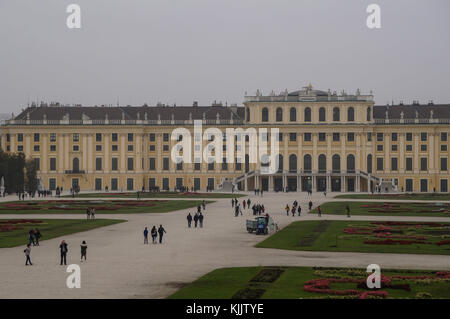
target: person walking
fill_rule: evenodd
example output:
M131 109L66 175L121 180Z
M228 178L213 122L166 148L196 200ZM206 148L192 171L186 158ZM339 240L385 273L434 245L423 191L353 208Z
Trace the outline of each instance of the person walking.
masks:
M95 208L92 208L91 213L91 219L95 219Z
M313 204L311 200L308 204L309 208L309 211L311 211Z
M39 246L39 241L42 235L41 234L39 230L39 229L36 228L34 232L35 241L35 245L38 246Z
M292 216L293 217L295 217L296 210L296 206L293 206L291 210Z
M232 208L234 208L234 199L231 199Z
M301 216L301 206L299 205L297 210L298 214L298 216Z
M199 217L199 213L197 212L194 216L194 227L197 228Z
M203 222L204 216L201 212L198 217L199 223L200 228L204 227L203 226Z
M166 233L166 232L162 225L160 225L159 229L158 227L159 239L159 243L162 244L163 234Z
M289 212L290 208L289 210L289 205L287 204L285 208L287 216L289 216Z
M188 228L191 228L192 218L193 220L191 213L190 215L190 211L187 216Z
M235 207L235 217L238 217L240 209L239 208L239 204L236 204Z
M246 204L246 200L243 200L242 204L243 206L244 211L245 210Z
M149 233L147 228L146 226L143 232L144 238L144 244L148 244L148 233Z
M205 200L203 200L202 205L203 211L207 210L206 209L206 205Z
M32 243L34 247L35 245L34 234L34 230L32 229L30 229L29 234L29 242L30 246Z
M346 207L347 217L351 217L350 214L350 209L349 205L346 205Z
M65 266L66 264L66 260L68 249L68 245L63 239L59 247L60 249L60 256L61 258L60 265L63 265L63 261Z
M155 226L154 225L151 231L152 241L153 244L155 244L158 242L156 241L157 235L157 230Z
M24 251L26 257L26 261L25 265L27 266L28 264L33 265L30 258L31 250L31 245L32 244L28 243L25 250Z
M81 245L80 244L81 252L81 261L80 259L81 263L83 260L83 256L85 261L86 261L87 251L87 246L86 241L83 241Z
M318 213L318 217L321 217L321 210L320 206L317 207Z
M86 210L87 220L91 219L90 218L90 214L91 214L89 206Z

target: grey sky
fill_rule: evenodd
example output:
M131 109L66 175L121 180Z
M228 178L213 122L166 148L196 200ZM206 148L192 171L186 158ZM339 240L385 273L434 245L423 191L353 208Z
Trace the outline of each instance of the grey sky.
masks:
M450 0L411 1L315 0L10 0L0 0L0 112L16 112L30 100L58 101L66 104L79 103L86 105L116 104L118 98L121 105L135 105L163 103L191 105L193 100L198 100L200 105L208 105L214 100L242 104L244 92L253 93L259 88L265 93L287 89L291 91L311 83L318 89L354 92L359 87L364 94L373 89L377 104L402 100L406 103L416 99L423 103L432 99L436 103L450 103L450 18ZM82 11L82 30L69 30L66 26L66 6L71 3L80 4ZM371 30L366 27L366 6L374 2L381 6L381 30Z

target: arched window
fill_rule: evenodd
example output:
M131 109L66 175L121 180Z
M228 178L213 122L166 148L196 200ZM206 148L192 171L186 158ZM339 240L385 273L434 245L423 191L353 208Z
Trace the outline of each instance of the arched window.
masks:
M305 107L304 114L304 121L307 122L311 122L311 110L308 106L306 109Z
M367 173L372 173L372 156L370 153L367 157Z
M282 172L283 170L283 156L280 154L278 154L277 159L277 168L278 166L277 172Z
M307 172L311 172L312 168L312 159L311 155L307 154L304 157L304 171Z
M324 154L320 154L318 158L318 162L319 172L322 173L326 172L326 156Z
M247 107L246 109L247 121L248 123L250 120L250 109Z
M283 120L283 112L282 108L277 108L276 111L276 121L278 122L282 122Z
M79 170L79 160L76 156L74 159L73 157L73 163L72 168L74 172L80 171Z
M338 107L334 107L336 108L333 108L333 121L340 121L340 111Z
M246 154L245 157L245 172L248 173L249 171L249 154Z
M354 155L350 154L347 157L347 172L354 173L355 171L355 159Z
M292 172L296 172L297 170L297 156L295 154L291 154L289 157L289 171Z
M371 109L369 106L367 109L367 121L371 121Z
M336 154L332 156L332 171L335 173L339 173L340 171L340 156L337 154Z
M353 107L349 107L347 111L347 121L352 122L354 121L354 109Z
M322 106L319 110L319 121L321 122L325 122L326 120L326 109L323 107Z
M262 122L268 122L269 115L268 114L268 110L265 106L262 110Z
M297 108L294 107L290 108L290 120L291 122L295 122L296 120L296 109Z

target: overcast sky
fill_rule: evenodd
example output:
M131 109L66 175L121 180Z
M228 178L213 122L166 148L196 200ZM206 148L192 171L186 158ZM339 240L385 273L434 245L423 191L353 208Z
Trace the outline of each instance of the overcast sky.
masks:
M258 88L267 95L273 88L277 93L287 88L290 92L310 83L317 89L353 92L359 87L363 94L373 90L377 104L403 100L407 103L417 99L421 102L450 103L450 0L413 1L409 0L344 0L112 0L0 0L0 112L17 112L30 101L58 101L65 104L101 105L107 104L135 105L165 103L190 106L195 99L202 105L209 105L213 100L242 104L244 93L253 94ZM80 4L82 11L82 29L71 30L66 27L66 6L72 3ZM381 6L381 30L371 30L366 27L366 6L374 2Z

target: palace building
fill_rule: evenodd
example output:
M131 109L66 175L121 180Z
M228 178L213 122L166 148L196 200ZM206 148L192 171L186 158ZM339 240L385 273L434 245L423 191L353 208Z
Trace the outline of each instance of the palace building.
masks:
M211 106L185 106L95 107L44 105L27 107L21 114L6 121L1 127L1 148L7 152L23 152L27 158L34 158L43 186L47 189L78 187L82 190L136 190L156 188L171 189L186 187L201 190L208 188L220 189L227 183L232 183L242 190L261 189L265 191L313 191L366 192L378 189L382 191L434 192L448 192L449 173L448 160L450 154L448 138L450 131L450 105L420 104L416 101L411 105L374 105L373 95L362 95L358 90L353 94L316 90L310 85L297 91L263 95L258 90L254 96L245 96L244 106L226 106L216 103ZM261 174L261 163L249 163L248 156L239 163L194 163L172 162L170 153L175 142L170 138L174 128L183 127L193 132L194 120L200 120L204 129L211 127L219 128L225 133L225 128L279 128L278 171L268 174ZM205 146L210 142L202 141Z

